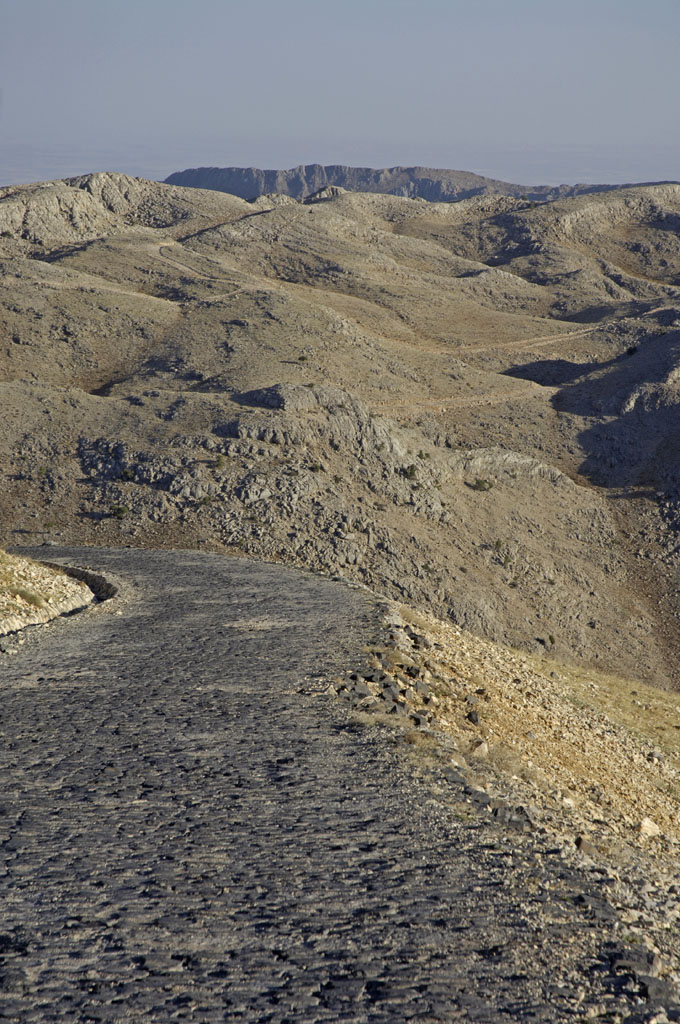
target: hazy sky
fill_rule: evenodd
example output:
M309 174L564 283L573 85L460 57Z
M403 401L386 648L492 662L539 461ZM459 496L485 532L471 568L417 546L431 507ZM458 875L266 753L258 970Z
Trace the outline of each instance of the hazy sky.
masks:
M0 0L0 185L107 169L161 179L174 170L197 165L285 167L313 162L376 166L411 164L471 170L527 184L587 181L617 182L680 178L679 100L680 96L680 0L252 0Z

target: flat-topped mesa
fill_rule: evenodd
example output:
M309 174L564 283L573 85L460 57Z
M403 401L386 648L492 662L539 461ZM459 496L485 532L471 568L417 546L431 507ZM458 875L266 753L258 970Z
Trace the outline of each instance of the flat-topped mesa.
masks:
M610 191L631 186L602 184L523 185L490 178L472 172L416 166L375 169L342 165L308 164L286 170L233 167L201 167L175 172L164 180L168 184L223 191L251 201L262 195L274 193L285 194L299 200L305 199L330 187L337 187L352 191L390 194L411 198L423 198L432 202L450 202L482 195L505 195L537 201L545 201L594 192Z

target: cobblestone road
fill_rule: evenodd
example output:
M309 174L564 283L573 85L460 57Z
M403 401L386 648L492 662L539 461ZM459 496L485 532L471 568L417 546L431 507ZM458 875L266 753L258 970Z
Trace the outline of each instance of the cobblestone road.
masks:
M570 1020L615 1004L601 954L613 916L601 895L601 877L586 882L541 843L462 813L459 797L409 765L389 731L354 726L338 703L320 691L319 674L332 674L356 662L360 648L376 634L378 607L368 593L288 569L196 553L51 549L48 554L128 581L117 615L116 601L40 630L14 656L0 656L3 737L0 896L0 1019L11 1021L192 1021L295 1022Z

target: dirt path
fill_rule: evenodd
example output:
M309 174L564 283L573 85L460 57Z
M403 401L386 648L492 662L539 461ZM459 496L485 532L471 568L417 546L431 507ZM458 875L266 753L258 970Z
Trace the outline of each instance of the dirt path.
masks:
M466 346L456 350L456 354L467 352L476 353L488 351L505 351L517 349L521 350L545 347L561 341L584 337L599 329L601 325L598 325L573 331L552 334L507 342L499 342L492 344L480 346Z
M411 399L407 401L397 402L375 402L375 406L386 412L392 409L409 409L417 411L426 411L437 413L458 409L469 409L501 405L511 401L520 400L527 397L536 398L549 401L561 388L544 386L531 382L526 388L517 387L506 390L499 389L492 394L474 395L462 398Z

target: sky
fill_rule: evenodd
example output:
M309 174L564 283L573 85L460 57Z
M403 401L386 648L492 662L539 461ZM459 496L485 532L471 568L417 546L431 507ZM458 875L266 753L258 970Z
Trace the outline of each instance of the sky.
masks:
M678 109L680 94L680 0L325 0L34 0L0 0L0 185L49 179L98 170L114 170L161 180L173 171L204 165L285 168L310 162L373 166L416 165L467 170L523 184L680 180L680 139Z

